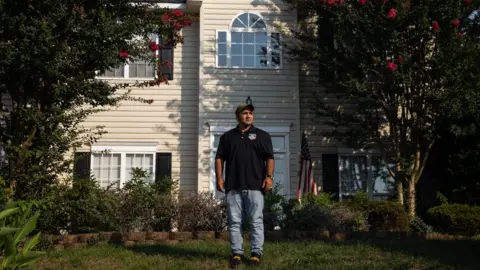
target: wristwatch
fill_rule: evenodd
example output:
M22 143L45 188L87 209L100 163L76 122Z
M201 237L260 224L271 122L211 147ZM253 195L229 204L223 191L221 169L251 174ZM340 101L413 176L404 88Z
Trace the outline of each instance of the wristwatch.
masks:
M267 178L271 178L273 182L274 179L274 176L269 174L266 175Z

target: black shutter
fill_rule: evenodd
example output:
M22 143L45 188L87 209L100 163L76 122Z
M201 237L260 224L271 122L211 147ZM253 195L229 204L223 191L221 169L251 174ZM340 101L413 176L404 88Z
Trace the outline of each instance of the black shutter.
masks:
M156 181L164 179L164 177L171 177L171 172L172 154L170 153L156 153L156 166L155 171L156 169L155 177Z
M339 169L338 162L338 154L322 154L322 160L323 188L324 192L329 193L335 194L335 197L338 201L339 197L339 185L338 178L339 174L338 167Z
M76 152L74 156L74 179L85 179L89 178L91 174L90 172L91 152Z
M174 60L173 53L173 47L169 44L165 43L162 41L159 43L162 44L162 48L160 50L159 54L160 58L160 62L163 66L161 68L161 74L168 77L168 80L173 80L173 64ZM171 65L169 66L164 65L165 61L170 61Z

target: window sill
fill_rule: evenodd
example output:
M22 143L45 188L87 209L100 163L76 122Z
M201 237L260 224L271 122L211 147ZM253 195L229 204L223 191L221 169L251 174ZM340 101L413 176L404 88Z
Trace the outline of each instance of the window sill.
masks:
M154 77L136 78L130 78L112 77L95 77L95 79L102 80L115 80L120 81L118 80L127 81L142 81L140 80L148 81L156 79Z
M216 69L226 69L243 70L278 70L282 69L282 66L276 67L235 67L219 66L215 66Z

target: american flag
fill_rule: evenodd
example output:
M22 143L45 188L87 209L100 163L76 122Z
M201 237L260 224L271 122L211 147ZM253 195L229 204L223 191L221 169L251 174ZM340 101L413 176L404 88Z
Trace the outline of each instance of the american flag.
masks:
M313 176L313 167L310 153L305 132L304 131L301 146L301 162L300 177L297 190L297 200L301 200L302 195L306 193L311 192L317 196L317 186Z

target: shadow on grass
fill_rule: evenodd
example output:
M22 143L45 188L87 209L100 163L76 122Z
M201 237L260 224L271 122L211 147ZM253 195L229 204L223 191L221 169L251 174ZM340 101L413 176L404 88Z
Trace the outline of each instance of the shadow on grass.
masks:
M369 245L380 249L387 252L395 252L404 254L408 256L422 257L430 260L434 260L442 264L451 266L455 269L480 269L480 263L476 257L480 251L480 241L470 240L431 240L411 239L407 240L403 239L373 239L369 240L348 240L344 242L336 242L332 244L341 246L357 244Z
M224 260L228 260L227 256L221 253L212 251L208 251L196 245L187 248L183 245L169 244L157 244L155 245L139 245L128 248L130 250L137 253L141 253L150 256L160 255L178 258L189 259L205 259Z

